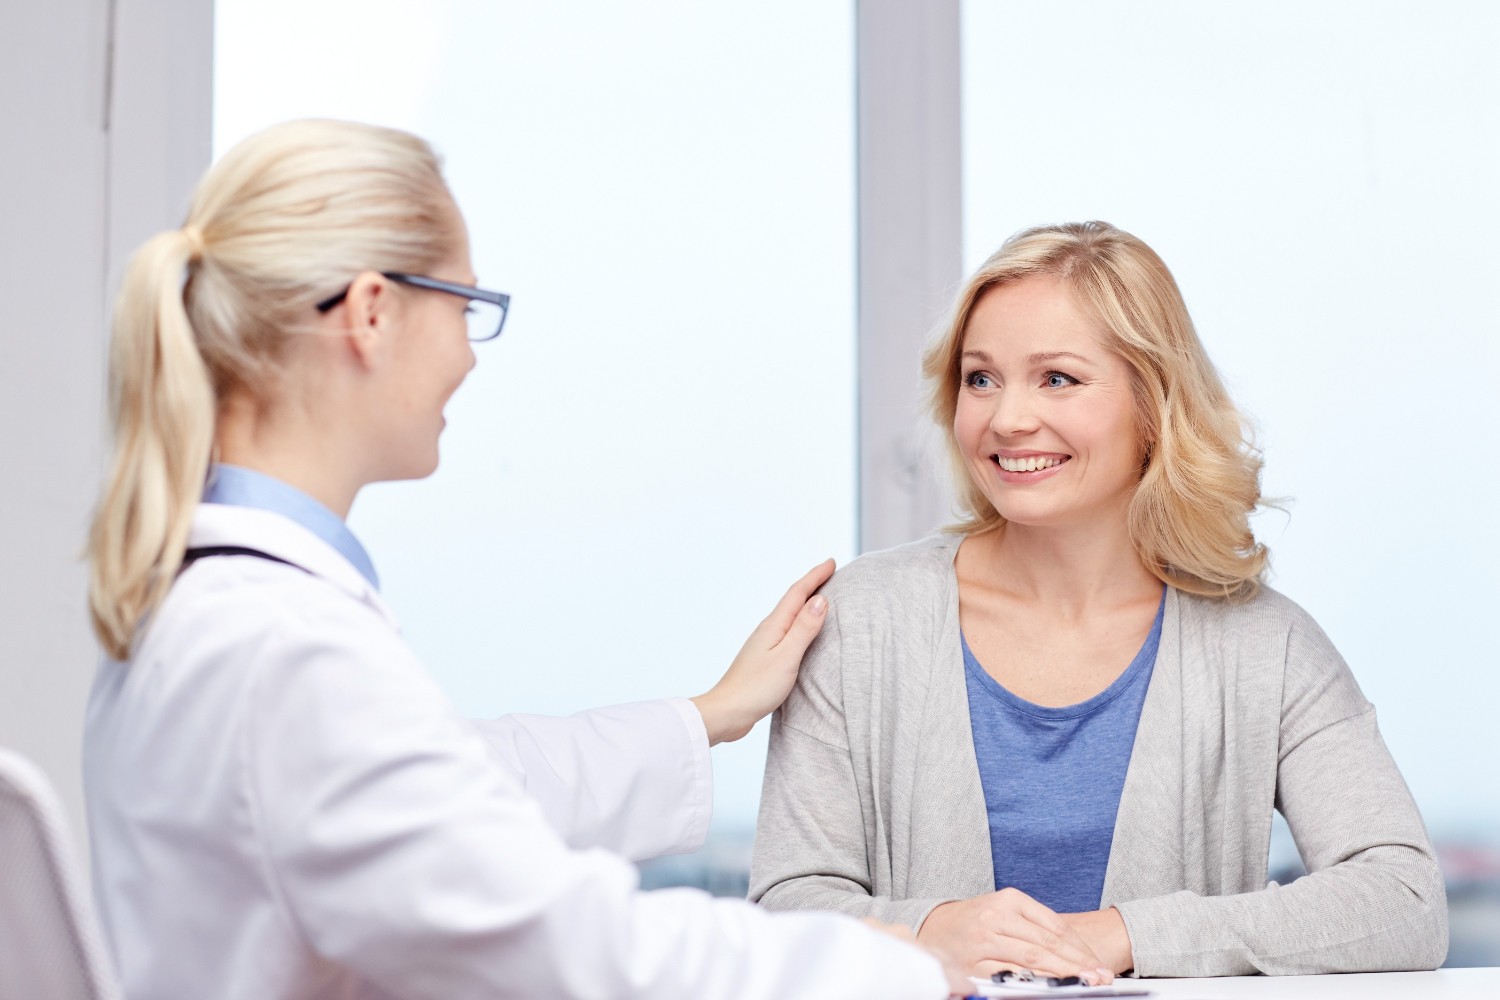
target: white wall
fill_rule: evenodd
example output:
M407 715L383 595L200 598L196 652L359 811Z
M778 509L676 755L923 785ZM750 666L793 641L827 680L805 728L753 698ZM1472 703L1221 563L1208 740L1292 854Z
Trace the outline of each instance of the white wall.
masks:
M1500 63L1493 58L1500 6L1480 0L1441 0L1427 4L1273 2L1237 6L1163 1L1127 5L1075 0L1045 4L968 0L964 8L965 257L971 270L1016 229L1043 222L1102 218L1138 234L1162 254L1181 284L1203 339L1238 400L1259 424L1266 457L1265 492L1293 498L1289 517L1269 512L1256 527L1273 552L1273 584L1304 605L1331 635L1379 711L1382 730L1437 837L1495 840L1500 829L1500 784L1490 774L1499 755L1492 713L1500 695L1493 608L1500 595L1495 371L1500 370L1500 300L1497 296L1500 153Z
M0 117L6 124L6 154L0 158L0 425L0 497L0 743L35 759L57 786L80 842L84 839L79 748L83 706L98 654L87 625L82 551L102 460L106 284L123 263L122 251L181 218L189 185L207 163L211 5L205 0L20 0L7 4L0 40Z

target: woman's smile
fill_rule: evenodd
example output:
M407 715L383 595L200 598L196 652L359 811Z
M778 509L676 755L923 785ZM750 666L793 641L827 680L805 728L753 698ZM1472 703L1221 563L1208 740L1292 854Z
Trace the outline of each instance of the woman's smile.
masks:
M1049 478L1073 457L1062 453L1018 452L1006 452L1002 451L991 456L1001 480L1008 483L1034 483Z

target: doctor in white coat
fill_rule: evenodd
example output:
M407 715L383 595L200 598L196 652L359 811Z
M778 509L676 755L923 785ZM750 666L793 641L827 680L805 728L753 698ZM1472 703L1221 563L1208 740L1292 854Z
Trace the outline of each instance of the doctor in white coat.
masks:
M711 802L710 743L739 737L784 698L825 608L812 593L832 569L825 563L796 584L706 696L602 709L563 719L513 717L476 725L460 717L403 642L368 557L343 521L359 489L371 482L427 476L437 465L443 406L475 363L470 341L498 335L506 297L475 288L464 225L427 144L405 133L346 123L299 121L268 130L234 148L200 183L185 227L153 237L134 257L117 303L110 373L116 453L90 538L91 607L106 652L88 707L85 767L97 901L127 996L215 998L832 998L941 998L955 985L936 958L911 943L839 915L777 915L687 889L641 892L630 859L691 850L704 838Z

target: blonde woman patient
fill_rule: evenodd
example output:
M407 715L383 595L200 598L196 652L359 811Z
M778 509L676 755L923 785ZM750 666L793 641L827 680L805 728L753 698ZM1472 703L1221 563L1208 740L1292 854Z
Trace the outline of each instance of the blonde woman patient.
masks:
M751 896L774 910L831 909L903 924L977 975L1013 967L1066 976L1083 967L1144 976L1210 976L1432 969L1448 948L1445 890L1424 825L1349 668L1309 615L1263 582L1268 552L1251 534L1261 466L1163 261L1139 239L1101 222L1032 228L1010 239L965 284L949 326L923 359L933 416L947 436L965 519L947 534L857 559L824 587L831 609L791 695L774 718L752 869ZM1266 882L1273 810L1286 817L1309 874L1287 886Z
M688 889L640 893L631 859L693 850L704 838L711 807L710 744L737 739L787 695L808 642L822 624L828 562L795 584L706 695L600 709L564 719L513 717L474 724L460 717L401 639L370 557L343 521L360 490L372 482L425 477L437 467L444 405L477 361L471 342L499 336L508 298L476 286L465 225L428 144L402 132L349 123L305 121L270 128L233 148L200 182L185 226L154 237L133 257L118 300L110 365L116 452L90 538L93 622L105 651L86 714L85 773L96 898L126 996L146 998L620 998L945 997L957 980L906 932L887 933L835 914L780 915Z

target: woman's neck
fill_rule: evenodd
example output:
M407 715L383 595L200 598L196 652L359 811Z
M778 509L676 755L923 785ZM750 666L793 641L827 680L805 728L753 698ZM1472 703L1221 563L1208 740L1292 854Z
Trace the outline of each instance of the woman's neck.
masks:
M1021 601L1043 603L1064 617L1087 616L1094 610L1159 599L1161 583L1141 562L1123 519L1098 519L1066 527L1041 527L1007 523L997 529L965 539L956 562L961 583L996 588Z
M350 453L337 442L324 440L312 432L316 424L310 421L279 420L264 408L243 397L236 397L225 401L220 407L216 431L216 461L249 469L275 478L304 492L346 520L357 491L363 484L339 457Z

